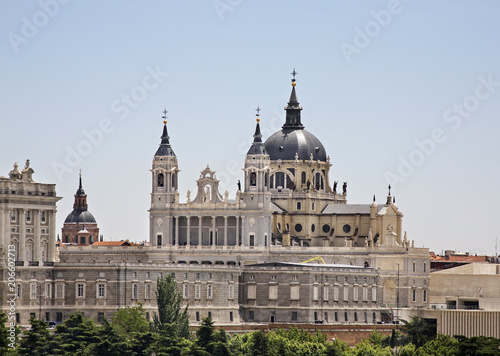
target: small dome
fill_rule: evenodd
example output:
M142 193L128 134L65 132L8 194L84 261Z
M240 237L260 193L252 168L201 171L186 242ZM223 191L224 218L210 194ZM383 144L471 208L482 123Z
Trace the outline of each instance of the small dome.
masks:
M96 223L96 221L92 214L89 211L85 210L84 211L80 210L73 210L67 217L65 220L65 223Z
M313 160L327 161L326 151L319 139L309 132L303 129L297 129L293 130L289 129L283 129L275 133L266 140L264 144L266 150L269 155L271 160L295 160L297 154L299 160L310 160L312 152Z

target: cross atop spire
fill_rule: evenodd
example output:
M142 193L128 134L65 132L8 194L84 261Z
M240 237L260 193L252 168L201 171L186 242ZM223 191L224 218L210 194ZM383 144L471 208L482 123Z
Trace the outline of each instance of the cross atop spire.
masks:
M259 106L254 110L257 112L256 115L257 119L256 120L258 123L260 120L260 112L261 110Z
M391 186L389 183L388 190L388 194L390 197L391 193Z
M294 85L293 83L295 83L296 79L295 80L295 76L299 73L295 71L295 67L291 73L289 73L293 76L292 80L292 85Z
M166 121L167 117L166 115L168 112L166 109L166 107L162 113L163 113L162 119L163 117L164 123L165 124L168 122Z

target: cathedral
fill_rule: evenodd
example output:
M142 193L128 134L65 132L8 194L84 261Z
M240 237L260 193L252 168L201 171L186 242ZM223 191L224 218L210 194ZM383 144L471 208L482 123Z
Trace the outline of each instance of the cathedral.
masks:
M149 207L149 243L137 245L125 244L114 246L99 244L97 222L87 208L87 198L80 179L73 210L66 219L57 251L53 215L58 199L53 185L35 183L15 172L0 180L0 204L1 260L7 262L9 245L16 245L16 320L22 324L28 323L30 316L61 322L78 309L96 320L111 316L119 308L142 303L150 318L156 309L155 286L158 277L169 274L175 277L184 300L189 306L191 322L196 325L204 316L211 316L216 324L285 323L371 324L395 319L400 309L417 310L428 306L430 272L429 251L409 241L402 227L403 217L389 188L385 202L377 203L375 198L366 204L347 204L347 182L330 182L331 161L322 142L304 128L294 72L283 128L264 140L261 133L258 113L253 140L244 158L242 178L235 196L230 198L228 192L220 192L216 173L208 166L202 169L193 192L188 190L185 201L181 201L178 189L180 166L172 145L165 120L159 148L154 152L151 170L151 203ZM7 294L7 277L1 285L3 295ZM26 219L28 214L35 216L35 223ZM46 217L43 223L38 217L42 215ZM4 277L7 272L2 261Z

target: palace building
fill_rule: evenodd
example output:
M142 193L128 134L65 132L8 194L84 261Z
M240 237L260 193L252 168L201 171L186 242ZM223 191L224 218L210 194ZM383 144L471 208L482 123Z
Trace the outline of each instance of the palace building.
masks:
M150 317L156 309L155 290L157 277L167 274L174 275L195 324L206 316L211 316L217 324L238 324L258 322L347 324L352 323L371 324L397 318L399 309L417 310L428 306L430 273L429 249L415 247L403 230L403 217L390 191L383 203L377 203L375 197L366 204L348 204L347 199L347 183L330 182L331 161L322 142L304 128L294 74L290 98L286 107L286 120L280 131L263 140L258 116L253 141L243 161L243 175L235 196L230 198L228 192L220 192L216 173L207 166L202 168L193 191L187 192L185 201L181 201L179 192L180 168L184 163L178 161L172 147L165 120L159 147L153 157L151 172L151 191L149 244L112 246L98 243L98 225L88 210L81 179L75 198L74 211L67 216L62 232L62 243L55 254L55 232L53 214L57 200L54 186L23 182L16 173L0 180L0 204L3 259L8 244L19 246L19 261L43 261L40 254L46 255L45 264L19 264L16 270L18 322L27 324L31 315L60 322L78 309L97 320L104 316L109 317L119 308L142 303ZM44 210L45 222L40 218L28 223L26 216L27 211L39 217ZM5 296L6 282L0 284Z

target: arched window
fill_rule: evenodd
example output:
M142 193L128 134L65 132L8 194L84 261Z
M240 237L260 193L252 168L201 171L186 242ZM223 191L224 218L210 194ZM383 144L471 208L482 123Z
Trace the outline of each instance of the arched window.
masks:
M158 187L163 187L164 185L164 177L163 173L159 173L161 174L158 174L158 183L157 181Z
M306 172L302 172L301 175L301 184L306 184Z
M255 172L251 172L250 175L250 186L256 186L256 174Z

